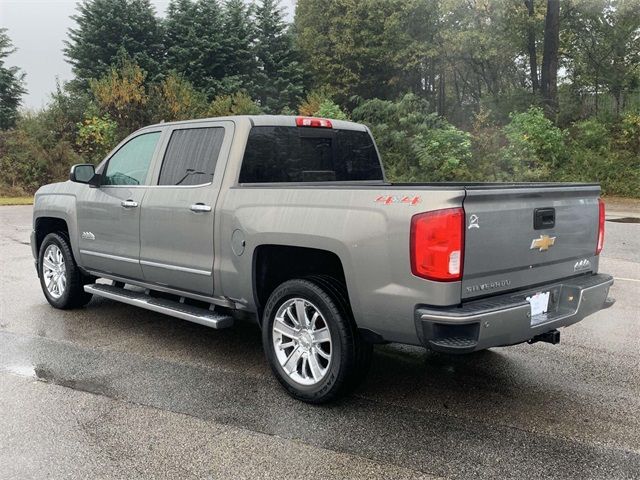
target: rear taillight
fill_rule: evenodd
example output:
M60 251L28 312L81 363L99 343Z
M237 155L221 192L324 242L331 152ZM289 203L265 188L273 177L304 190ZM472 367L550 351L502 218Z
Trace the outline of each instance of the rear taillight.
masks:
M595 254L599 255L603 248L604 243L605 223L605 205L602 199L598 199L599 205L599 223L598 230L597 245Z
M310 117L296 117L296 127L303 127L326 128L332 128L332 124L330 120L322 118Z
M411 268L414 275L431 280L440 281L459 281L462 277L464 238L464 210L460 208L451 208L418 214L412 217L410 240Z

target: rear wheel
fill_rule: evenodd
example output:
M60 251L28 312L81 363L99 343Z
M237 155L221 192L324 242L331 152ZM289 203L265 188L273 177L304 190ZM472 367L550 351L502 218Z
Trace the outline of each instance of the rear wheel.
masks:
M354 385L361 371L362 353L367 347L363 345L350 315L333 289L319 280L295 279L283 283L271 294L265 309L263 323L263 344L266 355L274 374L289 394L300 400L311 403L322 403L332 400Z
M83 286L93 279L82 274L76 264L67 238L62 233L50 233L44 238L40 247L38 265L40 281L43 292L48 302L56 308L65 309L76 308L86 305L92 298L91 294L84 292Z

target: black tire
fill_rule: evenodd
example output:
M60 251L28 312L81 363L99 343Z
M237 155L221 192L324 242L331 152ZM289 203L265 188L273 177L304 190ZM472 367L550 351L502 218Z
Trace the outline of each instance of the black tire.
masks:
M364 340L355 328L354 334L358 337L355 343L356 351L356 364L353 370L351 379L349 383L351 389L357 387L365 378L370 368L373 354L373 344ZM317 284L331 295L338 301L343 312L352 320L352 325L356 326L353 320L353 315L348 297L346 285L335 278L328 275L312 275L304 278Z
M269 298L265 307L262 324L263 336L263 345L267 359L277 379L291 396L304 402L316 404L325 403L335 399L345 393L357 383L370 356L370 345L365 344L359 336L346 301L346 295L342 296L339 286L324 278L316 277L312 279L296 279L285 282L276 288ZM315 385L304 385L295 381L285 372L276 355L273 339L273 324L278 309L291 298L301 298L312 303L322 315L329 328L331 339L331 359L326 375Z
M58 309L69 309L82 307L89 303L92 297L92 294L85 292L83 288L85 284L92 282L94 278L86 276L81 272L76 263L67 237L62 233L50 233L43 240L40 247L38 259L38 273L42 290L49 304ZM66 286L62 294L57 298L50 293L47 288L45 282L45 276L43 270L44 256L47 249L52 244L58 247L64 259L64 268L66 276Z

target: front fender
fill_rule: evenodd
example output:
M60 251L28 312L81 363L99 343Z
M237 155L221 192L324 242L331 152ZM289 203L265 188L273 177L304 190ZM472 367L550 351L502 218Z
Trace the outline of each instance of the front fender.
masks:
M36 231L39 221L46 218L50 218L63 220L67 226L71 248L77 263L80 265L80 259L78 239L77 210L76 194L72 191L73 187L71 182L55 184L44 186L37 192L34 198L33 221L33 230ZM37 255L37 248L33 246L34 255ZM33 241L37 239L37 235L33 235Z

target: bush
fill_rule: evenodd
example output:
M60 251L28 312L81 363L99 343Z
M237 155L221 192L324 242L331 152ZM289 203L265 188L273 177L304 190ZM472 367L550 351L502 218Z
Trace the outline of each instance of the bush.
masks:
M135 62L125 57L117 66L112 66L107 74L102 79L90 81L90 87L99 111L103 115L107 115L115 121L119 130L119 136L123 137L147 124L150 118L149 111L146 107L149 100L145 84L146 74Z
M191 83L175 72L171 72L159 85L155 85L151 90L149 102L154 113L154 121L174 121L198 118L205 115L207 108L206 96L194 88Z
M542 108L532 107L527 112L512 114L510 123L504 127L504 133L508 143L503 156L505 165L513 181L536 181L553 180L552 172L564 163L567 158L567 152L565 142L566 132L555 126L544 114Z
M93 116L84 120L82 123L78 124L78 134L77 143L80 153L82 153L87 161L96 164L100 162L105 156L117 143L117 124L106 115L102 117Z
M426 119L429 115L427 102L412 94L408 94L396 102L386 100L374 99L362 102L352 111L352 117L354 121L366 124L371 129L381 154L387 175L391 181L401 181L405 182L423 180L426 176L420 169L412 147L412 141L424 127Z
M475 114L471 133L472 149L472 159L469 163L469 175L472 180L477 181L497 181L508 179L509 170L505 164L502 154L502 150L506 144L506 140L502 129L492 120L490 111L482 108Z
M316 115L324 101L332 101L332 96L328 87L321 87L308 93L306 97L298 107L299 114L305 116L312 116Z
M624 115L620 124L620 134L618 143L621 148L637 155L640 155L640 113L629 113Z
M258 104L252 100L250 96L244 92L241 91L231 95L222 95L215 98L208 109L207 114L209 116L215 117L233 115L257 115L263 113Z
M579 148L583 150L587 149L595 152L606 153L610 150L612 136L609 127L604 123L594 118L573 123L570 128L570 134L571 146L574 148Z
M425 182L458 180L470 177L468 163L471 159L471 136L453 126L443 119L432 113L428 113L428 103L413 94L407 94L399 102L394 102L376 99L364 102L353 110L353 120L365 123L372 129L382 156L387 175L391 180L409 182L418 181Z
M313 115L318 117L334 119L339 120L347 120L348 118L346 114L342 111L338 105L329 99L324 101L320 104L318 109Z
M15 130L0 132L0 162L1 182L4 187L14 190L23 189L25 193L35 191L46 177L46 152L31 140L25 131Z
M412 142L413 149L418 160L420 168L430 182L441 181L463 180L469 177L468 162L472 159L471 142L471 135L443 121L441 125L431 127L416 136Z
M81 163L81 159L74 151L70 144L65 141L61 141L49 148L44 148L39 144L38 139L32 137L25 130L16 129L8 131L0 131L0 188L18 194L31 194L42 185L51 182L65 179L68 175L70 166L75 163Z
M634 150L638 136L634 137L634 122L632 116L627 116L631 118L621 120L620 125L608 125L596 119L590 119L574 123L570 129L571 134L569 138L569 159L561 169L559 179L567 181L597 182L601 184L604 193L627 196L640 197L640 157Z
M77 144L78 134L78 124L82 122L85 112L94 110L87 95L71 91L58 86L57 90L52 96L52 101L46 109L36 112L22 112L14 130L0 132L0 190L18 195L32 193L42 184L63 180L68 177L69 167L75 163L81 163L85 161L76 149L80 149Z

